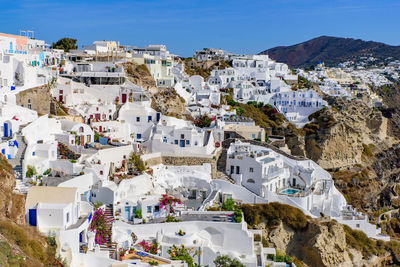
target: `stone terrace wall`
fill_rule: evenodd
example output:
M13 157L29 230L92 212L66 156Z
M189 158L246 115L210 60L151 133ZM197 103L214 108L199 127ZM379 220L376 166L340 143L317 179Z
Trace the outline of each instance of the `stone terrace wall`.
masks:
M173 156L169 156L160 154L153 157L145 158L144 160L147 164L148 166L152 166L160 164L178 166L188 166L201 165L205 163L207 163L211 164L211 168L212 172L211 174L212 178L216 178L217 176L217 161L221 153L221 150L220 150L216 152L215 156L207 157L193 157L187 156L189 157L183 156L179 157Z

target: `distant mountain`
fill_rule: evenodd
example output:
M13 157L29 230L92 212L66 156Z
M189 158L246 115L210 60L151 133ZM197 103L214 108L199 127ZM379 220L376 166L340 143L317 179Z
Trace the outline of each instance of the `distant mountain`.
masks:
M365 41L358 39L333 37L327 36L322 36L302 43L290 46L281 46L269 49L262 52L259 54L268 54L273 59L277 61L286 63L291 67L308 67L323 62L329 66L334 66L341 62L354 59L355 57L366 55L381 58L393 57L395 59L400 59L400 46L392 46L382 43L370 41Z

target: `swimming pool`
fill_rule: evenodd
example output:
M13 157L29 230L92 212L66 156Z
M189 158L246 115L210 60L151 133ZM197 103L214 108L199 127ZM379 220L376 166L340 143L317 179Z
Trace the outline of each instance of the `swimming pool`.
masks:
M297 189L285 189L279 193L283 194L287 194L292 195L297 193L300 191Z

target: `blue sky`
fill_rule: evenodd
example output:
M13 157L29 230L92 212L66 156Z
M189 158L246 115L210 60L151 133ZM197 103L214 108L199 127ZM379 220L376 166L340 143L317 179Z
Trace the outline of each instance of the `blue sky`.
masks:
M274 46L295 44L322 35L358 38L383 42L394 45L400 45L400 1L394 0L269 0L262 1L254 0L96 0L0 0L0 32L19 34L19 29L34 30L36 38L45 40L50 43L64 37L72 37L78 39L79 45L88 44L95 40L118 40L123 44L142 46L149 44L166 44L170 52L189 57L194 50L206 47L220 48L237 53L257 53Z

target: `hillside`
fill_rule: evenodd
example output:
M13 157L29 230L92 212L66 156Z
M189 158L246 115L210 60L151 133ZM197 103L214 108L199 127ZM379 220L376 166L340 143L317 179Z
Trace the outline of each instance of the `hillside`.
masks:
M263 51L259 54L268 54L273 59L277 61L286 63L291 67L308 67L323 62L328 66L336 66L338 63L351 60L357 57L366 55L384 59L388 57L392 57L395 59L400 59L400 46L392 46L382 43L371 41L364 41L359 39L345 38L325 36L321 36L302 43L290 46L280 46Z
M304 215L300 210L288 205L273 202L266 204L258 204L254 205L246 204L240 207L244 214L244 218L250 228L262 231L262 238L256 237L266 247L273 246L278 250L277 258L291 258L294 263L298 266L324 266L329 267L344 266L398 266L399 262L399 243L378 241L368 238L363 232L354 230L333 220L328 217L322 217L317 219L313 219Z
M47 238L39 233L35 228L25 225L25 201L24 196L13 192L16 182L12 168L5 157L1 153L0 158L0 247L0 266L63 266L62 260L56 257L56 242L54 238Z

